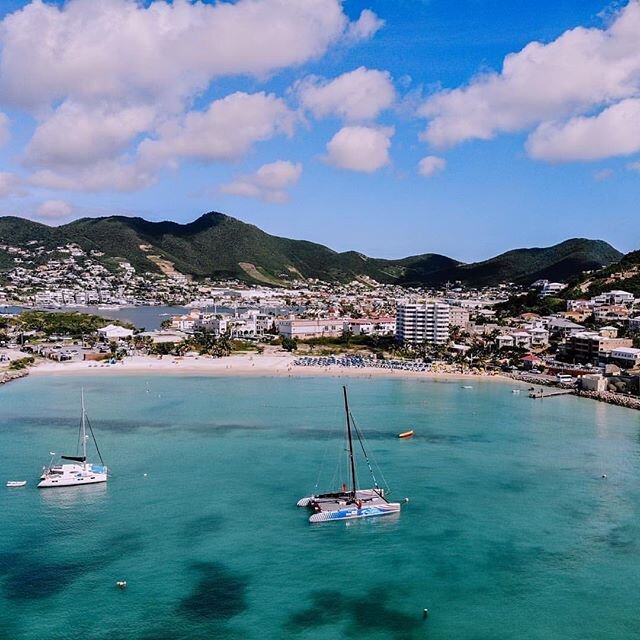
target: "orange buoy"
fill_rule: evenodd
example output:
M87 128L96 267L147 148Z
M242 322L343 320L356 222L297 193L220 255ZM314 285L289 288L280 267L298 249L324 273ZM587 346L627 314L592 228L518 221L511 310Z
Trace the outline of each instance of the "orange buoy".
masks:
M414 431L412 430L408 430L410 431L403 432L399 434L398 433L398 438L404 439L406 438L410 438L414 436Z

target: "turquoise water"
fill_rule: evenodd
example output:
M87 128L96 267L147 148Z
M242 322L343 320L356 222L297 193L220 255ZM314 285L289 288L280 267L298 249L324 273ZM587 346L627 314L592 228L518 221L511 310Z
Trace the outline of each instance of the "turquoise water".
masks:
M0 388L0 479L29 479L25 489L0 489L0 639L242 639L293 638L303 640L343 638L394 639L613 639L637 637L640 624L637 596L640 585L640 413L569 397L540 401L511 393L509 385L479 381L468 391L458 383L355 379L348 382L353 412L366 433L369 446L398 499L411 497L401 516L312 526L294 501L312 490L323 464L329 477L342 444L341 388L338 379L150 377L31 377ZM80 386L84 386L90 416L113 474L109 485L38 491L34 485L49 450L74 450ZM394 435L412 426L416 438L400 442ZM129 581L125 591L114 586L120 578Z

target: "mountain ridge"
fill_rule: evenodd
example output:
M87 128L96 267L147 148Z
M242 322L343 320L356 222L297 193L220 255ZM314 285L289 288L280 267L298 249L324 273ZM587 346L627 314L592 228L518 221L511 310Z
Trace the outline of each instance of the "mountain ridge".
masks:
M348 282L357 279L372 279L382 283L409 286L436 286L459 281L470 286L488 286L506 282L526 284L540 278L564 280L577 277L584 271L606 267L620 260L624 255L603 240L573 238L549 247L514 249L480 262L464 263L440 254L426 253L399 259L373 258L356 251L338 252L324 245L306 240L296 240L268 234L258 227L219 212L211 211L186 224L170 221L152 222L140 217L113 216L79 219L57 227L14 216L0 217L0 244L24 247L34 241L50 250L62 244L76 243L85 250L104 253L103 263L113 267L117 260L127 260L140 272L160 273L159 262L170 263L177 271L198 279L237 279L250 283L285 285L296 279ZM9 255L0 249L0 271L9 267Z

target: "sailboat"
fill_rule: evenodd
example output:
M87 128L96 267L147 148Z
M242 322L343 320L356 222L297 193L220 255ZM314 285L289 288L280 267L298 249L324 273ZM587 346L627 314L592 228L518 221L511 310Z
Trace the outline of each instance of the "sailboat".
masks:
M61 460L66 460L71 463L52 464L56 453L50 452L52 457L48 467L44 467L37 488L52 488L85 485L106 482L108 477L108 470L103 461L92 428L85 411L84 392L81 391L81 415L78 452L82 455L68 456L61 456ZM87 462L87 425L93 441L101 464L92 464Z
M346 433L350 480L349 487L343 484L340 491L319 494L303 498L298 501L298 506L306 506L315 512L308 518L311 523L337 520L354 519L387 515L400 512L401 504L389 502L384 496L384 491L378 484L373 473L364 445L361 433L353 421L349 407L347 389L344 385L343 390L346 419ZM357 438L372 476L374 486L370 489L359 489L353 436L354 431Z

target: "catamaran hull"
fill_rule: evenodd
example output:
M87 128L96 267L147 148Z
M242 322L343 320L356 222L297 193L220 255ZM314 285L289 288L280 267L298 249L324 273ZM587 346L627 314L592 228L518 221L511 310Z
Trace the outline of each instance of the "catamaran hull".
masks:
M401 507L400 503L388 503L381 505L364 506L360 508L354 506L332 511L323 511L314 514L309 517L309 522L313 523L333 521L356 519L389 515L400 512Z

